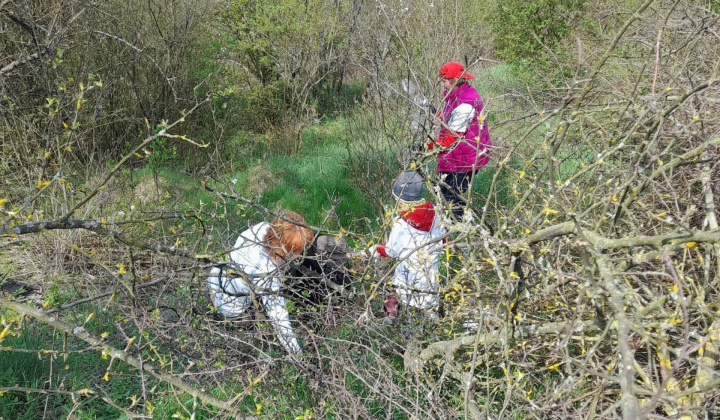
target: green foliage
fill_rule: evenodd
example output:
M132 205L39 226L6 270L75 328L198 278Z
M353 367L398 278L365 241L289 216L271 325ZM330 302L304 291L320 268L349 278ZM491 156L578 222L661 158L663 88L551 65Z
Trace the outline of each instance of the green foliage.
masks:
M222 21L229 37L235 40L229 46L234 59L247 71L242 76L247 83L241 86L243 91L249 91L251 99L258 97L260 101L251 100L252 107L262 106L262 110L253 110L276 124L266 124L263 128L276 128L280 120L266 117L267 111L284 115L311 117L324 113L335 105L326 92L342 93L343 86L344 64L349 46L347 42L348 26L344 21L349 15L347 6L325 0L302 1L298 0L284 0L273 2L264 2L256 0L234 0L222 14ZM274 103L277 94L281 95L282 103Z
M586 0L504 0L496 3L494 12L486 15L487 22L493 30L498 55L510 61L535 60L540 59L545 53L545 48L553 49L571 30L571 14L583 9Z
M150 145L152 152L147 158L148 165L155 174L159 173L160 168L169 166L174 163L178 153L176 146L168 144L167 138L161 137L154 140Z
M364 87L362 83L358 82L348 84L334 85L329 82L323 82L313 93L314 106L319 116L334 116L348 110L354 108L357 104L361 103Z
M286 35L289 31L284 18L286 13L292 13L295 7L289 7L283 2L275 2L271 3L254 0L237 0L232 2L229 8L223 15L223 19L226 25L235 36L236 42L234 48L243 59L243 64L247 64L249 71L263 84L279 79L275 64L276 59L273 44L274 39ZM296 20L289 19L290 23Z
M232 108L232 113L238 118L242 128L249 131L259 133L263 133L278 129L278 126L283 125L283 118L287 113L287 106L285 102L285 89L284 82L277 80L252 86L249 91L243 93L238 96L235 103L237 107Z
M70 302L78 296L70 290L66 289L67 283L59 279L54 279L49 289L45 295L45 299L48 304L53 307L60 306L66 303ZM60 282L60 285L57 283ZM62 284L62 288L60 287Z

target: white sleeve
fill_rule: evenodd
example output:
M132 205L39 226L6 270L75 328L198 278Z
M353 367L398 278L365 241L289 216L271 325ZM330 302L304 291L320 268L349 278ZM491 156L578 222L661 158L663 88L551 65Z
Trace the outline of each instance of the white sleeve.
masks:
M450 118L447 124L448 128L452 131L461 133L465 133L468 129L475 115L475 110L471 104L464 103L459 105L454 109L452 110Z
M409 249L406 246L412 242L411 234L408 230L404 228L405 223L398 219L393 225L387 241L385 245L385 250L388 256L392 258L398 258L404 255Z
M441 224L439 216L436 214L434 221L433 226L430 233L431 237L434 239L442 236L445 235L446 231L445 227Z
M296 354L303 352L296 337L289 318L289 313L285 305L285 298L274 294L269 294L266 292L262 298L264 309L276 332L276 334L280 342L286 349L289 353Z

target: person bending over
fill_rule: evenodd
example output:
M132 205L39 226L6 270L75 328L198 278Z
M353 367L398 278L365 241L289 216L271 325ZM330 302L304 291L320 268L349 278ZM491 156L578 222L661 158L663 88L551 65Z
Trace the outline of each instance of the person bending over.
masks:
M285 211L270 223L264 222L256 224L240 234L229 256L234 266L213 267L208 278L211 300L221 314L228 318L234 318L243 313L252 303L250 296L250 286L259 297L262 308L271 322L279 341L288 352L295 354L302 352L289 318L289 314L285 304L285 298L279 294L283 278L279 268L286 260L301 255L314 238L311 230L299 225L305 225L305 219L295 212ZM231 276L230 269L241 270L247 279Z

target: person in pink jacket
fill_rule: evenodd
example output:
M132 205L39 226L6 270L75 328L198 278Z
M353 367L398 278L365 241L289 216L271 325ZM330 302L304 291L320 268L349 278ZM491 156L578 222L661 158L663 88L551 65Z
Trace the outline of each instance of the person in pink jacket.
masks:
M391 282L395 293L387 296L384 303L384 310L389 317L397 317L399 304L404 305L435 314L438 307L439 271L438 255L442 247L442 236L446 233L432 204L422 199L423 178L416 171L405 171L394 181L392 193L398 203L401 215L393 222L387 242L379 244L371 248L371 255L397 259L397 265Z
M444 108L439 114L441 126L437 139L428 145L429 149L439 148L436 172L445 185L441 184L441 191L456 218L461 218L464 211L470 179L477 170L488 163L491 144L488 128L484 121L482 99L476 90L467 81L476 77L473 74L466 72L464 66L457 62L448 62L440 68L441 84L444 91Z

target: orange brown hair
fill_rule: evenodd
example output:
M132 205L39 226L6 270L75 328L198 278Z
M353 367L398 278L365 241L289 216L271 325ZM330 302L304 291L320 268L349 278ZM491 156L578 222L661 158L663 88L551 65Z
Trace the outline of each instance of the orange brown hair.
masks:
M274 219L263 240L264 245L268 254L275 263L280 263L284 260L295 255L301 254L311 243L314 237L313 232L309 229L299 225L306 225L305 219L297 213L290 211L284 211L281 216Z

